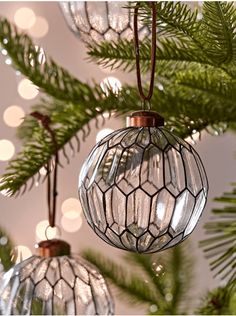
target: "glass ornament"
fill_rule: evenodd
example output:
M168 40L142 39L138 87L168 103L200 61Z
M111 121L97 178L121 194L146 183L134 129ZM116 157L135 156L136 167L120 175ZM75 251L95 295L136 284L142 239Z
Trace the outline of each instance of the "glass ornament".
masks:
M110 134L100 141L93 149L83 165L79 178L79 195L84 213L89 224L99 237L111 245L123 249L143 253L151 253L169 248L181 242L188 237L195 227L206 203L208 190L208 182L204 167L199 156L192 146L163 127L164 121L157 113L148 111L133 112L129 120L129 127L118 130Z
M41 242L39 245L39 255L35 255L21 262L5 273L1 281L0 288L0 314L43 315L114 315L113 304L108 288L104 279L96 268L79 256L71 256L68 243L54 239Z
M133 16L130 8L126 8L129 4L129 2L122 2L110 1L106 2L102 1L97 2L95 1L64 1L59 3L68 26L77 35L86 43L109 41L116 41L120 39L125 39L129 40L133 39ZM139 36L141 40L150 35L150 31L148 27L139 22Z

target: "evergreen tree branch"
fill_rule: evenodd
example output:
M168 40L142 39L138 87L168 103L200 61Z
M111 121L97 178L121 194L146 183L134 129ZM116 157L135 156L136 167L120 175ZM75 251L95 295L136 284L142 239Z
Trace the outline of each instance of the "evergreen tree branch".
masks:
M203 5L203 15L201 27L202 38L204 39L204 49L208 52L208 56L213 60L216 65L224 65L226 68L228 64L235 62L236 52L236 31L235 33L236 25L236 11L233 2L226 2L206 1Z
M163 275L159 275L158 273L155 260L153 255L145 255L133 253L131 253L125 257L126 260L136 264L141 265L140 266L150 279L158 292L158 296L160 296L160 299L163 300L165 299L165 284L163 284Z
M236 248L235 241L236 219L236 189L234 188L231 193L226 193L220 198L214 200L221 203L225 203L228 205L221 209L216 208L211 211L214 215L214 221L205 224L205 229L207 234L212 236L200 242L200 244L203 248L207 258L211 259L210 264L211 270L215 270L215 276L218 275L230 282L236 282Z
M9 56L12 60L14 67L27 77L41 90L48 95L58 99L58 100L77 103L80 101L89 101L89 97L93 102L96 100L93 89L72 76L69 72L55 63L51 58L47 56L45 63L41 64L40 61L40 49L36 47L28 35L18 32L16 27L12 25L4 18L0 16L0 42L2 47L6 49Z
M14 263L12 259L13 255L13 251L14 247L12 242L6 232L2 229L0 229L0 267L2 268L2 265L5 272L6 271L10 269L13 265ZM2 269L0 269L0 273L1 271Z
M144 280L133 273L129 273L126 269L107 258L97 252L88 250L83 252L83 257L90 262L96 266L97 266L103 276L111 280L113 284L117 286L118 288L122 290L122 294L125 294L124 298L128 298L137 303L143 302L142 303L156 304L158 299L154 292L147 283L144 282Z
M235 315L236 313L236 304L235 285L231 284L226 286L217 288L212 291L209 291L202 300L202 302L200 306L196 309L195 314L206 315Z
M158 42L156 57L157 61L156 70L160 75L165 75L164 69L168 67L181 68L185 68L187 63L197 63L205 65L213 65L204 55L202 49L197 49L188 45L185 41L177 41L176 39L168 38L158 39ZM125 40L121 40L117 42L102 42L96 45L92 44L88 48L89 61L92 61L103 67L111 67L113 70L118 68L124 71L131 71L135 69L135 58L134 45L132 41ZM150 59L151 43L149 39L147 39L140 43L140 63L142 72L147 72L150 68ZM163 64L167 66L163 69Z
M137 275L142 271L142 280L137 293L136 287L133 288L133 284L130 280L137 278L131 273L127 272L125 268L117 264L113 261L105 257L100 255L96 252L91 250L83 252L85 259L96 265L104 276L108 278L119 290L120 294L128 294L128 298L148 304L157 305L157 312L149 314L162 315L176 315L181 314L182 304L185 303L185 307L184 311L186 312L186 292L188 292L191 283L192 275L189 270L192 270L192 262L184 249L184 245L179 246L166 251L165 256L162 254L143 255L130 253L124 257L129 264L130 262L133 269L137 269ZM145 293L142 291L148 291Z

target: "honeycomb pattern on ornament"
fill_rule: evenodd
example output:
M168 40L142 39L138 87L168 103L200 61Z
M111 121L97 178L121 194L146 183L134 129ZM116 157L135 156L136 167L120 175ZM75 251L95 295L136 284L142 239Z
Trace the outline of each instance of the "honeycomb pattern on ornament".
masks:
M133 37L133 17L131 13L131 10L123 7L129 3L112 1L106 2L91 2L85 1L83 2L65 1L60 3L63 14L68 25L75 34L79 35L82 40L87 43L96 42L100 42L105 40L110 41L116 41L120 39L124 39L131 40ZM150 35L150 29L146 26L140 23L139 24L139 36L141 40Z
M104 279L100 273L91 265L83 259L78 256L67 256L47 258L33 256L28 259L20 263L6 273L0 286L0 314L5 315L15 314L52 315L113 315L114 311L113 302Z
M79 180L79 193L81 202L87 221L98 236L111 245L123 249L143 253L150 253L169 248L184 240L194 229L203 210L207 199L208 185L206 174L201 159L193 147L164 128L142 128L130 127L113 132L96 145L82 167Z

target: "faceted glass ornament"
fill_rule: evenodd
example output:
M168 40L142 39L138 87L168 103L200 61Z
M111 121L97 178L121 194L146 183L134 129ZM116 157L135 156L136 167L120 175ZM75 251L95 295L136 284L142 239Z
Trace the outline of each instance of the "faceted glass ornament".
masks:
M0 314L8 315L12 314L51 315L113 315L113 303L107 286L104 279L96 269L86 261L78 256L66 256L43 258L39 256L33 256L28 259L18 264L13 268L6 272L1 281L0 290Z
M121 39L125 39L129 40L133 39L133 16L130 8L126 8L129 4L129 2L122 2L110 1L106 2L100 1L99 2L93 1L64 1L59 3L66 21L71 30L77 35L86 43L109 41L115 41ZM139 38L141 40L150 35L150 29L139 21Z
M114 132L108 135L95 146L83 166L79 178L79 193L84 213L89 224L99 237L111 245L123 249L143 253L153 253L174 246L188 237L195 227L202 213L207 199L208 185L206 174L203 165L199 156L192 146L163 127L128 127Z

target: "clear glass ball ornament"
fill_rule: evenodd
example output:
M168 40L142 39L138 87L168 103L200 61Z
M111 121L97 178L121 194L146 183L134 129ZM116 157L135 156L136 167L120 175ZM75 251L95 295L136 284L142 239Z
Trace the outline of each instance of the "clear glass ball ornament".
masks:
M108 135L95 146L82 167L79 179L79 194L84 213L89 224L99 237L111 245L123 249L143 253L151 253L166 249L179 243L188 237L195 227L204 208L207 199L208 187L207 177L203 165L199 156L192 146L163 127L163 120L154 112L135 112L131 118L131 126L116 131Z
M105 281L101 274L97 270L96 268L79 256L63 255L49 256L46 252L46 256L33 256L21 262L5 273L1 281L0 290L0 314L8 315L12 314L17 315L77 315L114 315L114 309L112 299Z
M86 43L108 41L115 41L121 39L125 39L129 40L133 39L133 16L130 8L125 8L130 4L127 2L122 2L110 1L106 2L100 1L99 2L93 1L64 1L59 3L66 21L71 30L77 35ZM139 38L141 40L150 35L150 29L140 22L139 25Z

